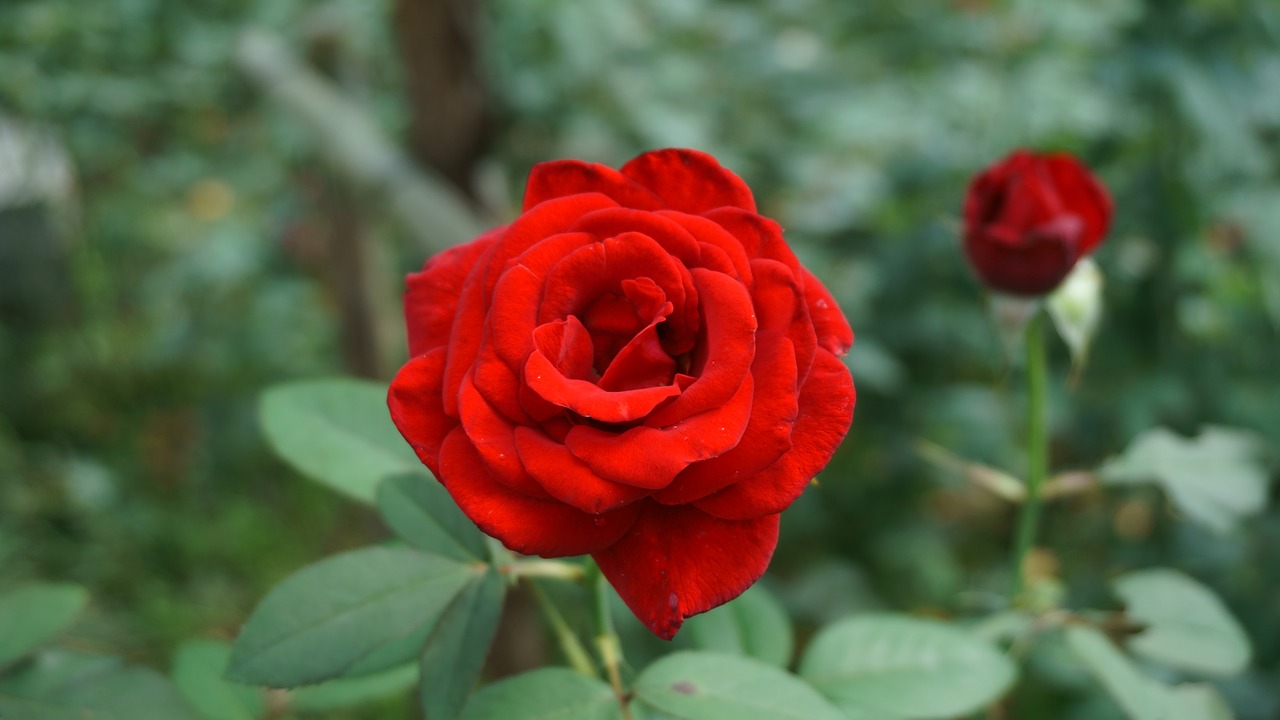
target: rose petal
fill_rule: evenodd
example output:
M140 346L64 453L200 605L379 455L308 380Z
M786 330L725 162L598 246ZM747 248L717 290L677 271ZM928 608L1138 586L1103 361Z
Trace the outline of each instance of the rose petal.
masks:
M615 201L598 193L589 193L547 200L528 210L511 223L486 260L484 274L485 297L492 297L494 288L499 278L506 270L510 261L521 256L536 245L556 235L566 233L582 216L597 210L618 206Z
M683 419L721 405L737 391L749 369L754 355L757 324L751 297L747 289L738 281L726 275L695 267L692 274L702 311L705 336L700 342L703 349L702 365L692 368L697 380L673 402L655 411L645 422L649 427L663 427L679 422Z
M631 232L643 234L651 238L670 255L687 267L696 266L699 256L698 240L681 224L664 215L626 208L606 208L583 215L571 228L575 231L591 233L601 238L614 237Z
M799 279L786 265L776 260L754 258L751 262L755 281L751 289L752 299L757 315L758 328L756 336L758 346L774 342L781 337L789 339L795 351L798 384L802 385L808 373L817 349L817 335Z
M733 271L728 273L736 277L748 286L753 282L749 264L750 260L741 241L736 238L718 223L705 217L672 211L660 211L658 215L676 222L688 231L698 241L702 257L698 265L712 269L716 269L706 262L707 246L719 251L732 266Z
M717 223L731 235L741 242L748 257L754 259L759 258L780 261L795 273L800 268L799 262L783 238L782 228L774 221L754 213L735 208L721 208L704 214L704 217Z
M639 333L617 353L598 382L599 388L611 392L616 392L670 385L675 391L666 397L680 394L680 389L672 385L677 362L663 349L658 331L659 324L655 321Z
M479 392L495 409L512 422L518 424L529 424L534 421L519 401L521 384L517 375L496 355L492 343L483 342L475 363L472 369L471 380Z
M624 233L615 237L579 248L566 256L549 271L538 313L539 324L583 313L602 295L620 293L622 282L627 279L649 277L677 308L686 302L686 293L679 265L651 237L638 233Z
M806 268L801 267L800 272L803 283L804 293L819 345L823 348L839 357L846 355L854 342L853 332L839 305L824 284Z
M720 165L714 157L696 150L682 149L665 149L642 154L625 164L621 169L622 173L659 196L672 209L693 214L699 214L721 207L735 207L754 212L756 208L751 191L739 176Z
M388 405L393 422L421 460L434 474L439 475L439 456L441 444L448 433L458 426L458 420L445 414L441 397L446 348L438 347L412 359L398 371L389 388Z
M625 279L621 283L621 288L624 296L631 305L635 315L644 322L652 322L670 315L674 309L673 304L667 300L666 294L651 278L645 277Z
M522 408L535 422L545 427L547 423L560 416L567 416L567 411L563 408L548 401L532 389L525 383L521 382L519 389L519 401Z
M1024 240L1019 244L1010 244L999 237L992 227L972 229L964 234L964 249L972 267L986 285L1012 294L1040 295L1058 286L1078 260L1078 237L1066 239L1052 235L1020 234Z
M559 372L568 378L579 379L589 379L593 377L592 359L594 354L590 334L576 316L570 316L564 320L560 320L538 326L533 333L535 349L548 359Z
M668 485L679 472L692 463L717 456L738 444L750 418L754 383L748 374L737 393L722 407L687 418L668 428L660 429L644 426L636 427L617 433L586 425L575 426L566 437L564 442L574 455L582 459L601 477L611 481L649 489L659 489Z
M784 338L758 351L752 370L755 386L750 419L741 439L735 446L719 456L692 464L678 474L671 484L654 494L654 499L666 505L686 504L707 496L763 470L773 464L793 446L791 437L798 410L795 355L791 342Z
M593 233L601 237L614 237L630 232L642 233L652 239L669 255L676 260L684 283L685 292L684 297L668 296L676 310L668 320L663 345L673 357L686 353L693 346L700 323L697 298L688 269L700 263L701 251L698 241L680 224L654 213L621 208L609 208L587 214L574 226L575 230Z
M485 304L482 274L477 270L468 275L460 295L455 323L452 329L444 371L442 391L442 401L446 414L458 417L458 393L464 377L470 372L479 352L486 320L484 309Z
M630 422L643 417L663 401L680 393L680 389L674 385L610 392L589 381L567 378L539 351L534 351L529 357L524 370L525 383L547 401L570 410L585 418L608 423Z
M710 516L688 506L667 507L652 503L638 503L629 507L644 507L628 532L617 543L593 553L593 557L605 576L637 618L659 637L671 640L687 618L731 601L758 580L768 566L778 540L779 516L775 515L744 521L727 521Z
M526 212L536 205L547 200L582 193L595 192L608 196L622 206L644 210L656 210L664 206L664 202L651 192L614 169L603 165L575 160L561 160L537 164L532 168L526 186L522 211Z
M588 465L576 457L562 444L553 440L540 431L521 426L515 430L516 445L522 462L530 474L555 498L585 512L596 514L618 508L648 495L650 490L613 483L601 478L592 471Z
M498 413L478 391L470 376L462 382L459 405L463 427L477 454L493 478L525 496L540 499L550 499L542 488L525 470L519 459L514 440L515 425Z
M799 413L792 431L793 448L770 467L717 493L695 502L695 506L718 517L735 520L766 516L780 512L791 504L804 490L815 475L826 466L850 427L856 396L849 372L840 359L827 351L820 349L799 398Z
M1049 155L1045 161L1056 189L1063 198L1064 204L1072 212L1082 218L1085 226L1080 239L1079 254L1083 256L1092 252L1102 240L1109 228L1113 208L1110 195L1095 175L1076 158L1067 153Z
M972 179L965 197L965 202L963 211L966 227L972 228L996 222L1005 211L1005 207L1009 199L1006 192L1011 180L1025 174L1035 161L1031 153L1025 150L1017 150L998 163L989 167Z
M596 244L595 236L585 233L565 233L552 236L536 244L510 263L494 287L486 327L501 329L499 333L489 332L498 354L513 371L518 371L532 346L532 335L538 324L538 311L548 272L563 258L578 248Z
M446 437L441 447L439 478L460 508L482 531L499 540L508 548L519 553L547 557L563 557L590 553L615 543L632 526L640 508L630 504L612 512L594 515L582 512L559 501L533 499L510 489L492 478L462 429L458 427Z
M420 272L407 275L404 305L410 357L420 355L433 348L447 344L454 322L460 294L467 276L478 264L481 257L505 230L505 226L488 231L472 242L451 248L428 259Z

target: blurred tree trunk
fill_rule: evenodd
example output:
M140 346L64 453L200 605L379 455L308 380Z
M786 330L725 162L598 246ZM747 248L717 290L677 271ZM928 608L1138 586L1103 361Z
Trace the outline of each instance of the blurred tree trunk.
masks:
M328 282L339 312L340 340L345 368L353 375L372 379L384 378L395 366L388 366L390 341L388 329L383 320L397 315L388 305L386 293L382 291L388 284L382 276L382 249L370 229L361 190L352 182L338 173L327 172L324 176L320 207L326 221L327 235ZM309 64L337 84L348 78L344 89L358 98L361 88L352 86L358 74L349 70L339 37L323 34L311 38L308 48Z
M405 71L412 116L409 141L411 152L421 165L435 169L469 197L474 197L471 181L473 170L491 133L481 60L480 15L481 0L396 0L393 18L394 28Z

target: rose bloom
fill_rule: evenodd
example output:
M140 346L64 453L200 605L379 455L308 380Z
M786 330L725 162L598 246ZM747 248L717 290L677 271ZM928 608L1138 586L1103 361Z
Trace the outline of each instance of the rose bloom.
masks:
M851 329L828 290L796 260L777 223L758 214L752 194L742 180L702 152L670 149L642 154L618 170L572 159L536 165L528 180L522 213L515 221L429 259L420 273L410 275L404 302L411 359L397 374L389 393L390 414L403 435L471 520L514 552L549 557L589 554L636 616L660 637L672 638L686 618L736 598L762 575L777 543L780 514L828 462L850 426L856 393L842 358L853 342Z
M1063 153L1038 154L1019 149L976 176L970 184L964 205L964 247L971 265L984 284L996 290L1018 295L1033 296L1045 294L1057 287L1079 260L1097 248L1107 231L1112 213L1112 202L1104 186L1073 156Z

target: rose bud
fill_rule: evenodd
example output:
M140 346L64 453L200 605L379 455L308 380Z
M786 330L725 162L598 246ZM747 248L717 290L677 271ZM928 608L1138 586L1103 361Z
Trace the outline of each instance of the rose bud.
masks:
M428 260L420 273L409 275L405 303L410 359L391 384L388 407L399 430L471 520L514 552L549 557L589 554L636 616L660 637L672 638L686 618L732 600L762 576L777 543L780 514L828 462L850 426L856 393L842 358L854 341L850 327L827 288L796 260L777 223L758 214L752 194L742 180L702 152L672 149L643 154L619 169L572 160L539 164L529 176L521 215L514 222Z
M1058 286L1078 261L1098 247L1107 231L1112 213L1112 202L1104 186L1073 156L1062 153L1039 154L1019 149L975 177L970 183L964 205L964 246L969 262L984 284L996 290L1023 296L1044 295Z

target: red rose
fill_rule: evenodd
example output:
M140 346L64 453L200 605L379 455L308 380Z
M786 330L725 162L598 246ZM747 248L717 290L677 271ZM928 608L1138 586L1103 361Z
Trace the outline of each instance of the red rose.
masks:
M1076 158L1064 153L1037 154L1019 149L975 177L970 184L964 206L964 245L969 261L983 282L993 289L1020 295L1042 295L1056 288L1078 261L1099 246L1109 226L1112 204L1106 189Z
M411 358L390 386L389 405L397 427L463 510L480 528L517 552L552 557L590 554L633 612L656 634L670 639L686 618L736 598L763 574L776 544L780 514L827 463L850 425L855 397L850 374L841 361L854 336L831 294L794 256L776 223L757 214L752 194L742 180L705 154L690 150L664 150L643 154L620 169L571 160L540 164L530 173L520 218L428 260L422 272L409 276L405 304Z

